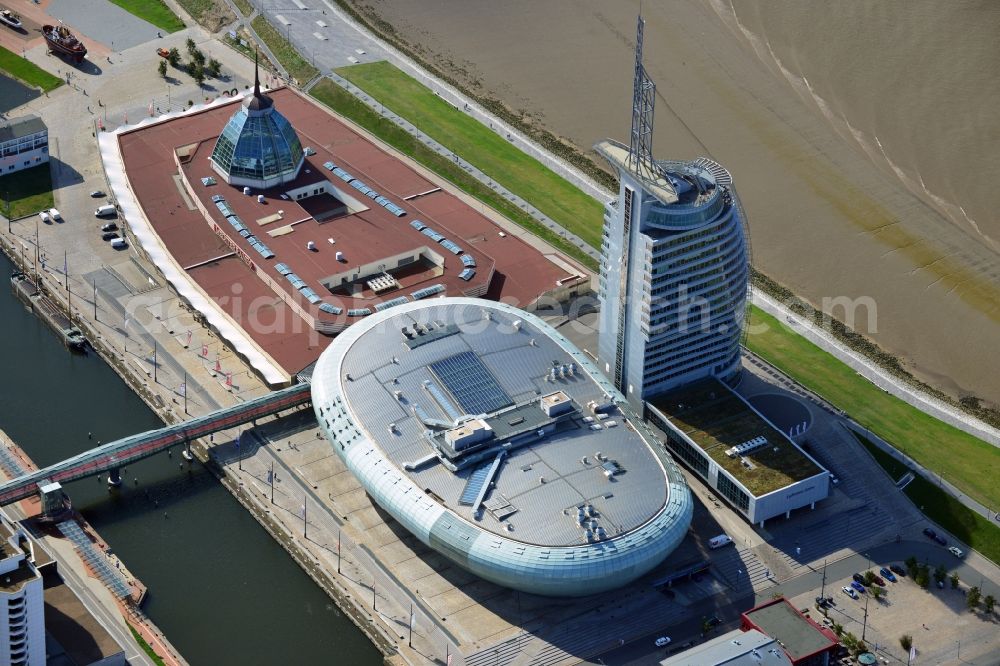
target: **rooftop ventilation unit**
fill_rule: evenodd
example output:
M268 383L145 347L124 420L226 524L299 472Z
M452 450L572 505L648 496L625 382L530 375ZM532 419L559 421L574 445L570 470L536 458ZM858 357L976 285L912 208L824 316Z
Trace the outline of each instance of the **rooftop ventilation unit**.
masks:
M731 448L726 453L731 458L745 455L768 444L766 437L762 436L758 436Z

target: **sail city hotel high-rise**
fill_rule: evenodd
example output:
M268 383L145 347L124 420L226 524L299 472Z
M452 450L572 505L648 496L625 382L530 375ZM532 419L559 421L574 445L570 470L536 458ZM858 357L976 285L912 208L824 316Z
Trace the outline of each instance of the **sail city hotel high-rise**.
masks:
M646 399L700 379L714 377L733 385L740 373L740 343L745 319L749 271L749 247L744 214L726 169L704 156L691 161L656 161L651 157L655 84L649 79L642 62L642 38L644 22L640 16L638 25L630 147L612 140L602 141L594 148L614 166L620 178L619 199L606 206L599 291L601 303L599 351L600 365L617 387L639 410Z

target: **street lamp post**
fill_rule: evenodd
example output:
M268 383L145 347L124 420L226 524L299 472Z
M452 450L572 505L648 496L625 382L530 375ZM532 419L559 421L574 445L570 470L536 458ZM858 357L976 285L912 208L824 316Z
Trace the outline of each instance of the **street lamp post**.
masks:
M865 595L865 599L864 620L863 628L862 641L865 640L867 624L868 610L868 605L869 595Z

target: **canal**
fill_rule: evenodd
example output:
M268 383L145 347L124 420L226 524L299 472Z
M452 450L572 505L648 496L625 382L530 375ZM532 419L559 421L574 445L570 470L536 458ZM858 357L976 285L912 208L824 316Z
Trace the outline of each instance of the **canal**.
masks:
M262 664L379 664L382 655L201 464L188 465L176 453L171 457L164 454L127 467L122 490L113 494L94 478L74 482L66 488L76 506L150 591L143 608L187 660L193 665ZM124 435L160 427L159 419L97 355L71 355L41 321L27 311L11 294L5 278L0 293L0 426L42 467ZM0 274L8 276L13 266L0 254Z

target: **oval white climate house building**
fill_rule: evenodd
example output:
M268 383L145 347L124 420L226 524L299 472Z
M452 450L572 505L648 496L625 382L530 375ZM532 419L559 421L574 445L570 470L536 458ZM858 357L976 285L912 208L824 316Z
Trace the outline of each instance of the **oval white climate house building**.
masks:
M340 334L318 361L312 377L313 404L321 427L337 454L378 504L428 546L476 575L505 587L551 596L582 596L620 587L659 565L683 540L692 518L692 498L678 467L623 398L586 355L538 317L504 304L469 298L442 298L406 303L372 314Z

